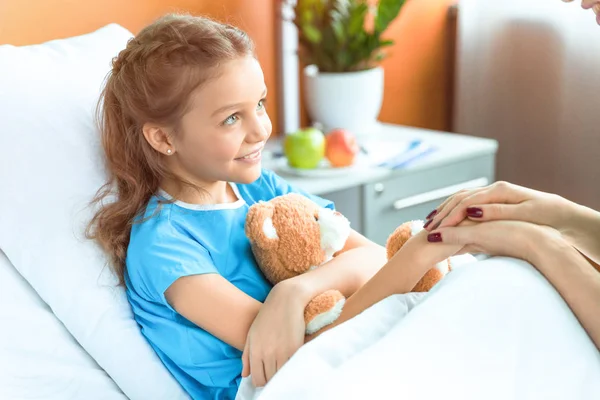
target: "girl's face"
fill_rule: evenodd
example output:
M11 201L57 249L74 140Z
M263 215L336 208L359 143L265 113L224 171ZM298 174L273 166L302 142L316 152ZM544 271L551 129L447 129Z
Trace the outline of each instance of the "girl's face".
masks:
M582 0L582 7L585 9L593 9L596 15L596 19L598 24L600 25L600 0ZM567 2L571 2L574 0L563 0L563 1Z
M174 153L167 158L171 171L197 184L204 185L220 181L228 181L242 183L250 183L259 178L261 171L261 152L272 131L272 126L265 107L267 91L262 70L257 60L252 57L244 57L219 65L219 75L198 88L192 96L190 110L182 119L179 130L173 136Z

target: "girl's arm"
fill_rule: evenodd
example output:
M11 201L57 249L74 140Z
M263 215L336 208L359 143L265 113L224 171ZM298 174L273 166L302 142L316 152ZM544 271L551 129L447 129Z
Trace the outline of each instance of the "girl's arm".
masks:
M532 250L532 262L536 267L556 289L562 296L582 325L594 343L600 350L600 275L571 244L556 236L544 235L534 242L535 246Z
M409 292L425 274L429 270L439 262L456 253L463 246L428 243L427 238L427 232L423 230L412 238L382 267L373 273L371 278L357 289L347 300L340 316L334 323L325 327L313 335L307 337L307 341L311 340L326 331L352 318L378 302L392 295ZM303 293L308 293L311 298L324 291L318 282L319 271L323 277L329 272L323 267L306 274L293 278L303 282L305 287L313 285L318 286L318 290L304 289ZM349 268L359 268L374 262L368 258L368 251L363 254L365 258L359 260L366 263L357 265L352 263L359 259L358 251L349 251L338 255L341 257L347 254L348 257L340 258L340 270L345 264ZM339 268L330 268L329 271L334 271ZM311 277L317 279L310 282Z
M203 274L183 277L174 282L165 292L165 296L169 304L180 314L189 320L240 351L244 349L247 335L250 327L261 308L262 304L236 287L220 275L216 274Z
M305 341L304 302L300 287L294 287L294 280L286 280L274 286L263 304L249 296L218 274L189 275L178 279L166 290L165 295L168 302L179 314L242 352L243 376L246 377L252 371L252 379L255 386L263 386Z
M165 293L166 299L176 311L194 323L225 342L240 350L244 349L249 330L257 316L263 304L240 290L220 275L214 274L206 274L183 277L174 282ZM289 310L296 310L303 324L303 310L313 297L334 287L348 297L358 290L386 261L385 250L353 230L344 247L334 259L322 267L294 279L282 282L274 287L270 295L270 304L276 304L285 310L280 313L289 313Z
M372 277L387 262L386 250L352 229L344 248L337 253L334 258L322 266L295 278L301 284L306 287L303 295L307 303L317 295L331 289L339 290L345 297L349 297L353 294Z

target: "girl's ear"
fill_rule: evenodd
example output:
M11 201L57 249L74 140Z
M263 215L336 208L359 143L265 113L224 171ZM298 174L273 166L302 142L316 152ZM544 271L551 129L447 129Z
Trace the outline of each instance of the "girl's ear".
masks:
M174 147L170 137L165 128L151 123L145 123L142 129L143 134L147 142L157 151L166 155L171 155L175 153L175 147Z
M274 211L274 208L272 204L267 202L259 202L250 207L246 218L245 229L246 235L249 239L251 243L256 245L261 248L266 249L273 247L279 239L277 232L272 220Z

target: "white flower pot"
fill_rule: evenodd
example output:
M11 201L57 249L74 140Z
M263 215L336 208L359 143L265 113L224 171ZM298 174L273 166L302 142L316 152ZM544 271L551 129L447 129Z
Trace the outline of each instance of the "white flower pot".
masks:
M304 77L305 105L313 123L319 123L326 132L335 128L343 128L358 136L367 135L376 126L383 99L384 81L384 73L382 68L378 67L364 71L337 73L321 73L316 66L311 65L304 68Z

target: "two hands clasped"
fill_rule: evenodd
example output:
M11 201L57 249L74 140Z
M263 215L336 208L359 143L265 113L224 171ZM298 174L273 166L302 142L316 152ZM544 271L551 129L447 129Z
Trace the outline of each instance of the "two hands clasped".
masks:
M498 182L486 187L458 192L443 203L426 218L425 230L411 239L400 251L412 251L416 254L428 253L425 262L432 265L451 256L466 253L482 253L495 256L506 256L523 259L535 266L544 264L542 258L554 251L579 248L575 242L578 236L577 222L572 212L577 205L557 195L540 192L504 182ZM260 310L249 331L242 357L243 367L242 377L252 375L253 384L257 387L264 386L293 354L305 343L305 325L303 316L304 304L299 304L297 293L300 288L292 282L284 282L274 287ZM584 257L580 252L574 251L579 257Z
M428 216L424 228L429 232L427 240L433 243L440 242L462 246L457 253L482 253L494 256L507 256L523 259L535 265L541 249L540 244L566 242L563 236L569 233L569 202L557 195L541 192L504 182L498 182L493 185L477 189L461 191L449 198Z

